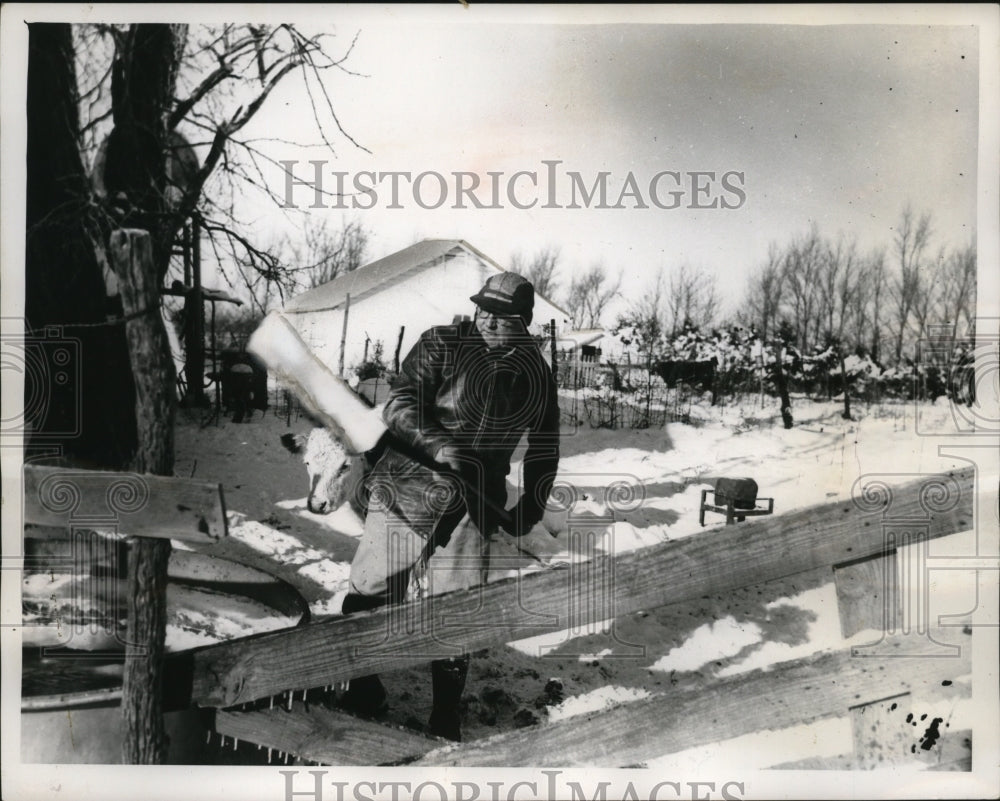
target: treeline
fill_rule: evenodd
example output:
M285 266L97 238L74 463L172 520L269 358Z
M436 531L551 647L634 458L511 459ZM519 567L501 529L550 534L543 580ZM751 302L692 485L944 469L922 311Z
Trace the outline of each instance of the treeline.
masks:
M934 349L934 354L925 354L921 344L946 339L958 342L974 335L977 258L975 242L953 249L932 249L931 214L916 215L909 207L902 212L890 246L864 254L842 235L832 240L822 236L817 226L784 247L772 245L766 262L751 276L735 322L756 327L764 341L772 341L783 324L790 329L790 342L803 354L832 346L867 357L880 366L893 366L944 357Z
M816 224L787 244L772 244L765 262L750 273L743 296L732 313L723 313L715 278L688 265L660 271L649 285L633 289L635 296L607 329L617 336L624 350L606 349L602 360L612 366L616 390L651 394L660 382L665 389L679 385L711 392L713 404L734 393L765 392L781 396L786 425L791 425L789 393L804 393L814 397L843 395L847 417L852 397L876 402L886 397L931 399L947 394L959 403L973 400L972 345L975 332L977 257L974 239L964 246L935 248L931 214L904 208L887 246L863 253L846 235L824 236ZM621 278L612 280L600 264L578 274L561 294L557 282L558 252L549 248L533 260L514 258L514 266L543 288L539 290L566 306L577 328L596 327L608 302L608 290L620 291Z

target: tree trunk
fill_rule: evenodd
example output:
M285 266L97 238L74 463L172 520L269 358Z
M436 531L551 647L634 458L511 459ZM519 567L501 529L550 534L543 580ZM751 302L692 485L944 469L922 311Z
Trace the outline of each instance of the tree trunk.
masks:
M778 390L781 403L781 412L784 428L790 430L793 426L793 419L791 411L791 404L785 376L783 369L783 364L784 346L779 346L776 354L775 369L775 383Z
M112 101L114 128L109 136L104 181L112 198L123 193L129 203L123 227L143 229L114 232L111 245L112 260L119 277L127 328L136 393L136 425L138 441L133 467L137 472L170 475L173 468L175 397L175 374L160 310L159 289L168 267L173 241L183 221L166 207L168 134L166 121L175 93L176 77L186 35L186 25L138 24L130 26L123 46L116 55L112 75ZM128 591L128 631L122 705L124 723L123 762L131 764L155 764L165 762L167 743L162 716L162 665L165 639L167 562L170 554L170 542L138 540L130 548ZM200 376L189 376L189 382L202 382Z
M174 240L184 221L179 214L171 214L167 201L167 162L169 151L169 133L166 122L174 100L177 73L186 38L187 25L131 24L121 48L116 55L112 73L112 99L114 127L108 139L104 182L110 197L122 192L128 199L130 208L123 221L123 227L143 228L151 233L153 258L158 282L162 282L167 270Z
M113 469L125 466L135 449L134 392L123 325L106 325L106 316L120 317L120 309L109 299L99 255L103 250L103 235L92 213L89 182L78 146L79 125L71 28L68 24L33 23L28 26L29 38L26 110L27 134L25 304L27 354L34 350L48 370L25 372L25 402L26 450L55 447L65 462L84 466ZM68 352L70 360L55 370L53 360Z
M124 313L130 318L126 324L136 388L136 412L139 444L133 466L135 472L170 476L174 470L175 374L166 333L160 312L159 283L153 259L150 234L140 230L120 230L111 235L111 257L121 284ZM166 588L170 541L136 538L130 550L128 574L128 626L122 707L125 727L122 758L126 764L162 764L166 758L167 742L162 715L162 670L166 625Z
M850 389L847 376L845 360L842 352L838 352L844 397L844 406L843 419L852 421L849 392Z
M129 551L128 578L128 629L123 679L122 710L124 726L122 756L123 764L164 764L169 742L164 728L162 698L163 662L165 647L167 569L172 546L168 539L134 538Z

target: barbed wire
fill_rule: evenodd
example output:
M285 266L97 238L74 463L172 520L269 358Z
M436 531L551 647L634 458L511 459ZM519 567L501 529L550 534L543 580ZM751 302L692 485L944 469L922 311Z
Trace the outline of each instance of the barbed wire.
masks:
M136 311L123 316L96 322L89 322L49 324L40 328L32 328L25 325L24 336L39 337L49 328L63 329L85 329L116 326L153 313L159 313L160 305Z

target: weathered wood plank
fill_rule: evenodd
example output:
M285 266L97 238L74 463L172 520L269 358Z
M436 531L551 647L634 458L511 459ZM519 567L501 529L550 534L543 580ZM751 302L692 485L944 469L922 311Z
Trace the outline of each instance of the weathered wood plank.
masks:
M719 592L884 553L881 508L864 508L847 499L774 517L710 530L691 537L621 555L606 555L565 569L524 575L481 587L429 598L424 603L383 609L208 647L194 652L193 700L196 704L225 707L293 689L305 689L506 642L544 632L569 629L646 608L681 602L711 592ZM922 498L932 477L894 489L893 518L917 518L910 541L915 542L967 530L973 526L974 472L970 469L949 474L951 503L930 508Z
M901 613L896 551L884 555L833 567L842 635L846 638L866 629L894 631L898 627Z
M913 737L910 727L900 710L909 707L912 697L906 693L857 706L851 706L850 713L855 769L870 769L903 763L911 759L910 747Z
M221 485L189 479L133 473L85 470L28 464L24 466L24 522L38 526L92 528L100 531L116 528L120 533L143 537L170 538L184 541L210 543L227 535L225 508Z
M897 655L889 658L858 658L845 650L781 664L770 670L758 670L743 676L720 680L697 690L659 694L594 714L582 715L430 752L416 761L415 765L494 767L586 766L621 767L690 748L762 730L775 730L847 713L848 707L907 692L918 694L969 672L971 639L965 635L959 655L954 658L907 656L926 647L922 637L897 638ZM905 720L906 708L900 705L892 713Z
M290 710L282 706L271 709L244 712L219 711L216 716L216 730L219 734L260 745L276 751L292 754L302 759L333 765L389 765L408 761L442 745L446 741L403 728L392 727L337 711L296 701Z
M842 635L846 638L864 630L897 631L901 600L897 575L897 553L893 552L886 555L834 567L834 576ZM854 748L854 765L859 769L869 769L907 761L909 757L906 739L909 734L907 724L894 712L908 696L903 695L851 708L850 715Z

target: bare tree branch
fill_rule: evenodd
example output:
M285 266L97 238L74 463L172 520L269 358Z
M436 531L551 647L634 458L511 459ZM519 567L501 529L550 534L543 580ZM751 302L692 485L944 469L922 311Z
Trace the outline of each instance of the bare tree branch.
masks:
M596 328L601 325L601 318L609 302L618 295L622 281L622 273L612 282L605 267L602 263L595 263L588 270L572 279L566 302L567 309L571 315L574 329Z
M177 125L191 110L197 103L224 80L233 76L233 70L229 64L224 63L207 76L188 98L178 102L168 119L168 129L174 129Z
M555 276L559 260L560 252L558 247L548 246L538 251L529 262L521 253L514 253L511 258L511 270L522 275L532 283L536 292L544 297L551 299L556 295L557 283Z

